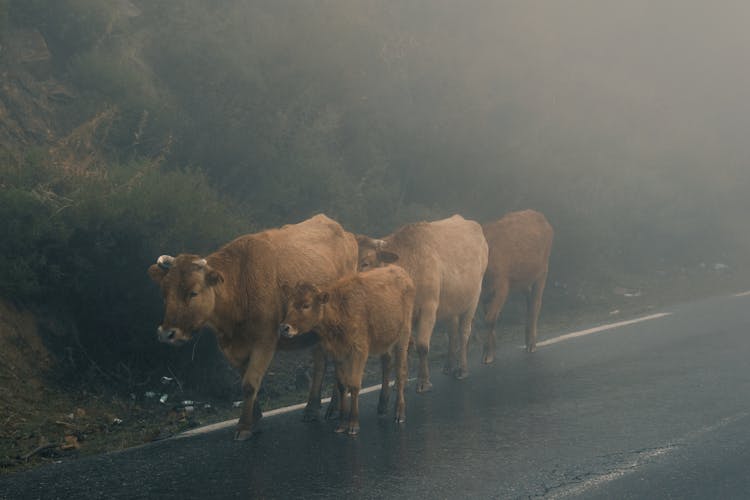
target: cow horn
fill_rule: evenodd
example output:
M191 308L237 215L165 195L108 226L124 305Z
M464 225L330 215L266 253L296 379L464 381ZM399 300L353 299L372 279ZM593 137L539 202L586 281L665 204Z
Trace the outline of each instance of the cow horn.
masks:
M193 261L193 265L194 264L202 268L206 267L207 263L206 259L202 258L203 259L198 259Z
M159 256L156 263L161 268L167 270L171 267L174 262L175 258L173 256L167 255L163 255Z

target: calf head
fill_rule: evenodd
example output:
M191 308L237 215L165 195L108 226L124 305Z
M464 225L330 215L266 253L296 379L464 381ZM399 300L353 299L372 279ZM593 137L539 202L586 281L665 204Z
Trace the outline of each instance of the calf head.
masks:
M358 271L365 271L386 265L397 261L399 257L394 253L387 250L387 242L384 240L370 238L362 235L357 235L356 238L358 245Z
M288 297L287 310L285 317L279 327L279 335L286 338L291 338L302 333L311 331L322 320L324 306L329 302L329 294L320 290L312 284L306 283L301 283L293 288L286 284L281 287L284 295Z
M209 266L205 260L196 255L182 254L175 257L164 255L160 256L156 263L149 267L148 274L161 288L165 306L164 320L157 330L158 341L174 345L179 345L191 339L193 333L202 327L210 318L214 310L215 302L215 287L224 281L222 274Z

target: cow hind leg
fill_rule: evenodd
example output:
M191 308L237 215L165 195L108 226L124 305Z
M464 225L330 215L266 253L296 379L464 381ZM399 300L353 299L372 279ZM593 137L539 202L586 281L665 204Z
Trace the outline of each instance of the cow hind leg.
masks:
M390 351L388 353L381 355L382 377L381 388L377 410L378 415L383 415L387 414L390 395L390 379L391 363L392 357Z
M508 297L509 287L508 283L506 282L496 288L491 296L490 300L485 312L485 327L487 331L484 345L482 362L485 364L490 364L494 362L496 349L496 339L495 330L497 321Z
M537 324L542 302L542 297L546 282L546 274L535 282L527 296L527 314L525 338L526 351L530 353L536 351L537 333Z
M460 381L468 377L468 344L471 333L472 325L477 308L480 294L478 290L472 306L460 317L459 329L460 339L458 365L454 372L454 377Z
M437 304L427 304L422 307L417 321L416 344L419 357L419 367L417 384L416 389L416 393L422 393L430 391L432 387L430 380L428 358L430 342L436 319L437 308Z
M459 339L459 316L455 316L450 319L450 323L448 331L448 338L449 342L448 351L443 369L443 374L450 375L454 373L458 366L459 352L460 348Z

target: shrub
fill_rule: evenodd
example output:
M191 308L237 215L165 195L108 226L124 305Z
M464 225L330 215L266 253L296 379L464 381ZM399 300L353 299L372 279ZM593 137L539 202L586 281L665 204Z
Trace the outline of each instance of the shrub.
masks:
M252 225L210 187L204 175L198 170L163 171L147 162L110 167L107 172L90 172L84 176L70 177L50 169L44 161L30 159L19 167L6 165L0 168L0 176L3 180L0 192L0 231L9 236L0 240L0 250L4 257L0 263L0 295L22 303L55 306L69 312L75 318L77 335L75 342L83 353L101 366L110 366L115 362L146 370L178 355L166 354L154 341L153 331L162 314L158 291L146 276L146 270L159 254L189 251L204 254L248 229Z

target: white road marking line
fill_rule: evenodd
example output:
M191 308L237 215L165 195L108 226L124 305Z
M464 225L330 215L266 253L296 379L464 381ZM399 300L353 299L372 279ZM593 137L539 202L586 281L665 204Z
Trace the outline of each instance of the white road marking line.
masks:
M662 447L643 452L637 453L630 460L624 461L612 471L595 476L578 483L573 484L556 491L545 497L552 500L574 496L579 496L586 492L634 472L643 466L660 457L667 455L677 448L685 446L707 434L715 432L729 425L749 417L750 413L744 412L724 418L713 424L687 434L675 442L669 443Z
M745 291L747 292L743 292L734 294L734 297L739 297L750 296L750 291Z
M237 424L239 419L233 419L192 429L173 436L173 438L183 438L202 434L234 426ZM301 403L268 411L263 413L263 418L270 417L295 411L305 408L306 403ZM370 386L360 390L360 395L380 390L381 384ZM321 405L329 403L332 398L328 397L321 400ZM391 388L395 382L391 380L390 384ZM416 379L412 378L407 381L412 381Z
M617 328L641 322L669 316L673 313L657 313L651 315L620 322L602 325L584 330L574 332L556 337L537 343L537 347L543 347L575 338L593 334L603 331Z
M588 335L636 323L659 318L671 315L673 313L658 313L647 316L625 321L603 325L596 327L580 331L567 334L537 343L537 347L542 347L565 341L570 339ZM176 438L188 437L226 428L237 424L238 419L233 419L189 430L174 436ZM305 407L307 403L301 403L268 411L263 413L264 418L299 410ZM364 388L359 393L364 394L381 389L379 384ZM321 403L324 404L330 402L331 397L322 399ZM750 296L750 291L746 293ZM412 381L415 379L408 379Z

